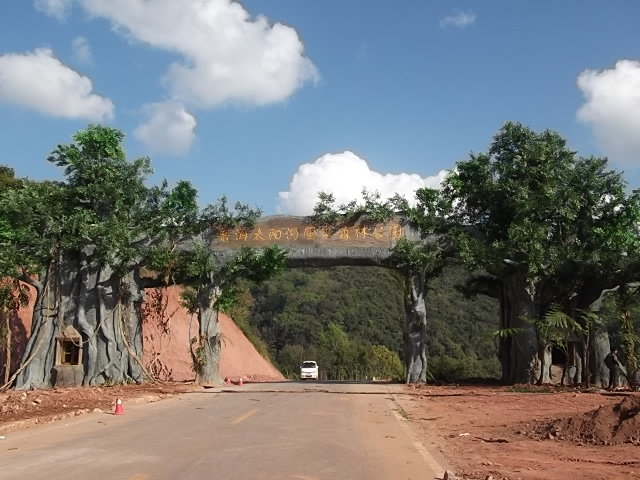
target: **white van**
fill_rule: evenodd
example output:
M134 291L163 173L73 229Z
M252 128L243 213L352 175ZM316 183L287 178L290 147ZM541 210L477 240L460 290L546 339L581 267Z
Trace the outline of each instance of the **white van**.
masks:
M318 380L318 367L317 362L313 361L304 361L300 367L300 376L301 380L310 379Z

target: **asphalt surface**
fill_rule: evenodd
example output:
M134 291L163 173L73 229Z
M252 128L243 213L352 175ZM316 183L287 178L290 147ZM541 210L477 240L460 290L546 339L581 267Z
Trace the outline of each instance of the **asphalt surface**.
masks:
M94 413L8 435L0 443L0 480L20 479L165 480L175 479L280 480L284 479L315 480L363 479L370 480L429 480L442 478L443 469L420 439L394 399L402 391L400 386L372 384L281 383L277 384L255 384L183 395L151 404L124 406L124 415L116 416L109 413Z

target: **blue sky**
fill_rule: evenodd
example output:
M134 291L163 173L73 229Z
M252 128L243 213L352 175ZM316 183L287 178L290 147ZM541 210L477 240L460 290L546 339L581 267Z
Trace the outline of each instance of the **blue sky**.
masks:
M94 121L116 126L127 134L126 147L130 156L151 156L156 173L154 179L189 180L199 189L202 203L212 202L222 195L261 207L265 213L308 214L320 190L334 192L340 201L352 199L365 187L390 195L397 191L408 195L422 185L436 186L445 171L472 151L483 151L505 120L519 121L538 129L557 129L581 155L607 155L615 168L624 169L631 186L639 184L640 146L640 2L634 1L442 1L246 0L242 4L219 0L26 0L1 2L0 11L0 163L14 167L19 175L38 179L59 177L60 172L45 159L56 143L69 143L71 134Z

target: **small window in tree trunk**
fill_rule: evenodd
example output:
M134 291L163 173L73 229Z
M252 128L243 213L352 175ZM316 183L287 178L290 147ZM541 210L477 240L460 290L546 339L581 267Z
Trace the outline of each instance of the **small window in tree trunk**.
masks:
M79 365L80 361L80 347L77 343L72 340L60 340L60 364L65 365Z

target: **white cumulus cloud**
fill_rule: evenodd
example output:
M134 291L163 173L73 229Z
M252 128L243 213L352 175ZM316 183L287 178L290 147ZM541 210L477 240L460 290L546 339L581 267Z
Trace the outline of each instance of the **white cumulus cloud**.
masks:
M198 108L211 108L228 102L254 105L264 105L285 100L304 84L318 78L316 67L304 54L304 46L295 29L280 23L271 24L265 16L252 17L239 2L228 0L79 0L90 15L110 20L116 31L136 41L180 55L181 60L170 65L163 79L172 99L184 102Z
M447 173L444 169L434 176L422 177L417 174L400 173L396 174L382 174L371 169L365 160L349 150L341 153L332 153L326 154L312 162L301 165L295 173L290 183L288 191L280 192L278 196L278 212L295 215L308 215L312 213L320 192L332 193L338 204L360 199L363 188L371 192L377 191L381 193L382 198L389 198L398 193L405 196L410 202L413 198L416 190L423 187L439 188Z
M92 81L61 62L50 49L44 48L25 53L12 53L0 55L0 103L12 104L35 110L42 114L54 117L73 119L85 119L93 121L103 121L112 119L114 115L114 106L110 99L94 94Z
M45 14L56 18L61 21L65 19L70 11L74 0L35 0L34 4L36 9L41 12Z
M476 19L475 13L469 10L469 11L454 10L452 14L440 19L440 27L445 28L451 26L462 28L470 25L474 23Z
M74 58L78 61L82 63L92 63L92 56L91 47L87 39L81 36L73 39L72 42L72 49Z
M145 122L137 127L133 135L144 143L150 153L161 153L171 155L183 155L189 151L195 137L195 130L197 122L194 116L186 110L183 104L173 101L144 105L143 111L147 118Z
M193 109L207 109L229 104L261 106L285 101L304 85L319 80L317 68L305 54L303 43L295 29L280 23L272 23L264 16L252 17L239 1L232 0L35 0L36 9L63 20L73 5L78 5L93 18L101 18L110 21L114 31L133 42L176 54L177 60L169 65L161 80L170 100L187 105ZM189 122L177 122L186 129ZM187 117L196 122L194 116L188 112ZM152 124L147 122L139 131Z
M614 161L640 167L640 62L632 60L620 60L611 68L603 70L586 70L580 73L577 80L577 84L585 98L585 102L580 108L577 113L578 120L590 126L604 154L610 157Z

